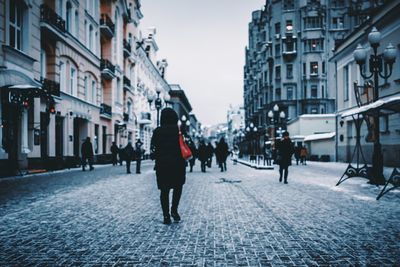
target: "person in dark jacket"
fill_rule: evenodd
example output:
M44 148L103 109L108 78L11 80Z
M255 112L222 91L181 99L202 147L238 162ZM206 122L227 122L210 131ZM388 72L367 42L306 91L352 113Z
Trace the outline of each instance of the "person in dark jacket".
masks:
M189 138L188 143L188 145L192 153L192 158L189 160L190 172L193 172L193 167L195 164L196 159L197 155L197 151L195 143Z
M130 168L132 159L134 155L134 150L130 141L124 149L124 154L126 162L126 169L128 174L130 174L131 173Z
M207 164L208 168L211 168L212 166L212 161L215 150L212 144L211 143L210 141L207 146L207 157L208 155Z
M222 137L216 148L215 153L218 160L219 166L222 172L227 170L226 165L226 161L227 157L229 154L229 149L227 144L224 139Z
M206 168L208 161L209 157L208 156L208 150L206 145L205 144L204 140L203 139L200 143L198 150L198 157L201 163L201 170L202 172L206 172Z
M114 166L118 164L118 160L117 157L119 150L115 142L112 142L112 145L110 149L112 156L112 165Z
M135 155L136 165L136 173L139 174L141 173L141 162L143 154L142 144L143 146L143 144L141 140L139 138L135 144Z
M182 156L180 148L179 137L179 130L177 125L178 121L178 114L171 108L166 108L161 111L160 126L155 129L151 140L151 152L155 160L155 167L158 189L161 191L160 198L164 219L164 224L171 224L171 215L177 223L181 219L178 213L178 207L182 192L182 188L186 179L186 162ZM169 208L169 193L172 188L173 190L173 195L171 209L171 214Z
M282 182L282 175L284 179L284 183L287 184L288 172L288 168L291 164L292 154L293 156L294 151L294 147L292 142L290 138L289 137L289 133L284 131L283 135L283 139L278 143L277 152L277 159L276 159L279 165L279 173L280 175L279 182Z
M85 171L86 166L87 162L89 163L90 171L94 169L93 166L93 149L92 144L90 141L90 137L87 137L85 141L83 143L81 147L82 161L82 171Z

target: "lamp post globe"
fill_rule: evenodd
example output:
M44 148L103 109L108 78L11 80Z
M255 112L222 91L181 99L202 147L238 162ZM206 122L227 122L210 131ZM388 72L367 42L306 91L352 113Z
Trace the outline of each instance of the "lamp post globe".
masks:
M390 63L388 64L393 64L396 58L396 54L397 52L396 48L391 44L393 43L389 43L387 47L385 48L384 53L384 58L385 62Z
M276 103L273 108L273 112L274 110L275 112L279 111L279 107Z
M368 40L372 47L376 47L379 46L379 42L381 41L381 33L375 28L377 27L373 27L371 31L368 35Z
M357 64L364 64L366 60L367 56L366 49L363 48L361 44L358 44L356 49L353 54L354 56L354 58Z
M186 116L184 115L182 115L181 119L183 122L186 121Z

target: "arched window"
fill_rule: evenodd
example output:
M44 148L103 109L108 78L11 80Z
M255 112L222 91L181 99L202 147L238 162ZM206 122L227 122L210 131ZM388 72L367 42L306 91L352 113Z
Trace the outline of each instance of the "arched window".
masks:
M89 95L88 82L88 78L86 75L84 78L84 84L85 100L88 101L89 101Z
M127 115L128 113L130 120L132 117L132 104L129 100L127 103Z
M92 80L92 86L91 84L92 88L91 87L92 94L92 103L96 105L97 105L97 90L96 81L94 80Z
M68 1L66 4L66 30L70 32L71 32L72 28L72 6L70 2Z
M69 88L68 93L74 96L77 96L78 94L78 70L76 66L73 63L69 62Z

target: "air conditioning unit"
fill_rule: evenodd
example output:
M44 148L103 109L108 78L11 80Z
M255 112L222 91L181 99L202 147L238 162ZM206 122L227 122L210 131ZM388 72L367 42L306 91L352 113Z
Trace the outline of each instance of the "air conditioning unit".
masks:
M279 34L275 34L275 39L280 39L281 35Z

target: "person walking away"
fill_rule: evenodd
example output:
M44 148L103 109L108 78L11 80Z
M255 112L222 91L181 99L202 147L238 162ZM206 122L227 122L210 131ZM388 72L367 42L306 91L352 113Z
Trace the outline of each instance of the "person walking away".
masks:
M121 144L120 144L118 149L119 163L121 167L123 165L124 155L124 150Z
M200 143L198 150L198 157L201 163L201 170L202 172L206 172L206 166L208 162L209 157L208 156L208 149L203 139Z
M283 135L283 139L278 143L277 154L277 159L279 166L279 172L280 176L279 178L279 182L282 182L282 175L284 179L284 183L286 184L288 183L287 178L288 180L288 168L291 164L291 159L294 152L294 148L288 132L284 132Z
M189 160L190 172L193 172L193 167L195 164L196 159L197 155L197 151L195 143L190 139L189 138L188 145L192 153L192 158Z
M306 147L304 145L301 149L300 154L300 160L302 165L307 165L306 163L306 159L308 155L308 152Z
M87 162L89 163L90 171L91 171L94 169L93 164L93 147L89 137L87 137L85 141L83 143L81 147L82 161L82 171L85 171L86 166Z
M239 150L237 146L235 145L232 152L232 156L233 164L236 165L238 160L239 152Z
M222 137L220 140L216 149L216 156L219 160L219 166L222 172L227 170L226 165L226 160L229 154L229 149L227 143L226 143L224 138Z
M119 150L115 142L112 142L112 145L110 149L112 156L112 165L115 166L118 164L117 156L119 151Z
M178 114L171 108L166 108L162 110L160 118L160 126L155 129L151 141L151 152L155 160L155 168L158 188L160 191L160 199L164 221L163 219L164 224L171 224L171 215L175 222L178 222L182 219L178 213L178 208L182 192L182 190L186 177L186 162L182 156L180 148L178 122ZM169 195L171 188L173 191L171 214L169 208Z
M299 165L300 155L301 150L302 146L300 145L299 145L295 147L294 153L296 161L296 165Z
M208 155L207 163L207 167L210 168L212 167L212 163L213 155L215 151L213 146L212 145L210 141L207 146L207 157Z
M264 164L267 163L267 166L271 166L272 154L271 144L268 140L264 146Z
M143 153L142 145L144 144L142 142L139 138L135 144L135 150L136 168L136 173L139 174L141 173L141 164Z
M132 145L131 142L128 142L127 146L124 149L124 153L126 164L126 169L128 174L132 173L131 172L130 168L131 166L131 162L134 155L134 150Z

